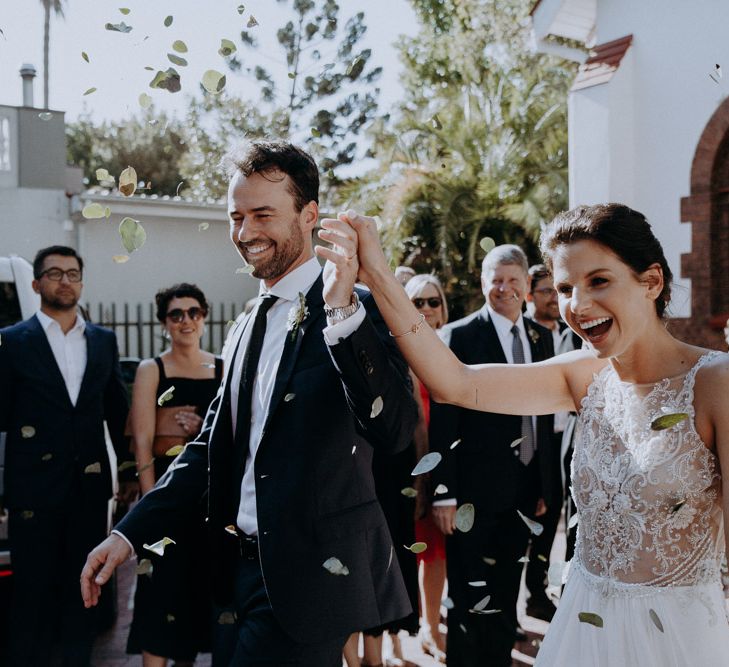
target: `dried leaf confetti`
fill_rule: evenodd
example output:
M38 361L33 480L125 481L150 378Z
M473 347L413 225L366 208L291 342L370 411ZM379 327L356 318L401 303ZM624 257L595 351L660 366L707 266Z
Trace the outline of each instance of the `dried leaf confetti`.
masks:
M402 546L414 554L418 554L424 552L427 548L427 544L423 542L416 542L409 546L405 545Z
M113 254L112 259L116 264L122 264L128 262L130 258L129 255L114 255Z
M241 4L237 8L238 14L241 15L245 12L245 6Z
M542 533L544 529L543 525L531 519L518 510L516 509L517 513L533 535L538 536Z
M251 15L247 23L247 28L252 28L260 24L258 22L256 19L253 15Z
M41 458L41 460L45 462L48 461L52 460L53 456L51 453L45 453Z
M124 461L119 465L117 470L121 473L128 469L132 468L136 468L136 464L135 461Z
M88 465L84 468L84 474L100 474L102 470L100 462L95 462Z
M206 91L212 94L217 94L221 92L225 86L226 82L226 76L216 70L207 70L203 75L201 81L202 85Z
M53 116L52 113L48 112L42 112L38 114L39 119L44 121L48 121L51 120L52 116Z
M417 490L411 487L406 487L401 490L401 494L406 497L411 498L415 498L418 494Z
M153 565L150 559L143 559L140 560L136 569L136 574L140 576L145 575L151 578L153 571Z
M123 33L127 33L131 32L133 28L122 21L118 24L106 23L104 28L109 31L113 31Z
M250 264L243 267L236 269L235 273L238 274L252 274L255 269L254 269L253 265L250 265Z
M454 603L451 598L447 597L441 601L441 605L448 610L452 610L455 606Z
M172 457L176 457L184 451L184 445L177 445L172 447L165 451L165 456Z
M465 503L456 510L455 523L456 529L462 532L469 532L473 527L475 519L475 508L473 504L469 503Z
M21 429L21 434L22 438L28 439L34 437L36 433L35 427L31 426L23 426Z
M205 222L198 224L198 231L204 231L208 229L210 225L206 222Z
M461 439L457 439L457 440L453 442L450 446L450 450L452 450L461 443Z
M663 633L665 632L664 627L658 615L652 607L649 611L649 615L651 620L658 630Z
M496 245L494 241L491 237L485 237L480 240L479 244L481 248L484 252L488 254Z
M164 20L164 26L169 28L172 24L174 19L172 15L168 15Z
M524 436L513 441L510 445L511 448L513 448L519 445L525 439Z
M222 625L234 625L236 622L236 613L229 611L223 611L219 616L217 622Z
M377 396L374 400L371 407L371 411L370 418L374 419L381 413L384 407L384 403L381 396Z
M600 628L604 627L603 620L598 614L590 612L578 612L578 618L580 622L590 624L594 626Z
M186 59L171 53L167 53L167 57L170 61L172 63L178 66L185 67L188 65L188 61Z
M125 217L120 223L119 228L119 233L125 249L130 253L142 247L146 241L146 233L140 222L129 217Z
M448 488L443 484L438 484L434 491L434 495L440 495L444 494L448 492Z
M442 455L438 452L430 452L422 457L413 470L412 469L411 475L416 476L432 471L442 460Z
M487 586L486 581L480 580L478 581L470 581L469 580L468 585L474 587L483 587Z
M227 57L231 55L236 52L237 48L234 42L230 40L226 39L221 39L221 44L218 53L223 57Z
M133 167L129 166L121 172L119 179L119 190L121 194L128 197L134 194L138 182L136 170Z
M83 96L87 96L97 91L97 89L96 87L92 87L88 89L83 93Z
M568 530L570 530L576 527L579 521L579 515L578 513L574 513L570 518L568 523L567 526Z
M87 219L99 219L105 217L105 208L97 203L92 203L85 206L82 210L82 216Z
M164 405L164 403L172 399L175 387L171 386L159 396L157 402L160 407Z
M86 52L82 51L81 53L81 57L88 63L90 62L88 54Z
M164 556L164 553L167 546L171 544L176 544L176 542L170 538L165 536L160 540L150 545L146 544L147 543L143 544L143 548L155 554L160 556Z
M173 50L179 53L188 53L188 48L185 42L181 40L177 40L173 42L172 47Z
M670 414L665 414L653 420L650 427L655 431L659 431L668 429L686 420L690 416L686 413L674 413Z
M333 575L340 576L346 576L350 573L348 569L337 557L329 557L322 565L325 569Z

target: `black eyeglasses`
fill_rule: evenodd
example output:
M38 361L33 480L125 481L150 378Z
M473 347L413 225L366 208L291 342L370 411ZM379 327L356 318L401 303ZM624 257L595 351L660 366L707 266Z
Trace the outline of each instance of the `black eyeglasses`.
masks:
M544 287L546 288L541 288L533 290L533 293L538 293L545 297L552 297L557 295L557 290L553 288Z
M442 299L439 297L432 297L430 298L413 298L412 302L418 310L422 309L426 304L431 308L439 308L442 304Z
M82 271L78 269L62 270L58 268L50 268L40 273L38 278L45 276L50 280L56 282L60 282L65 274L69 282L74 283L82 282Z
M176 323L181 323L186 315L193 321L197 321L205 317L207 313L205 310L199 307L192 307L188 309L175 308L169 311L166 315L167 318Z

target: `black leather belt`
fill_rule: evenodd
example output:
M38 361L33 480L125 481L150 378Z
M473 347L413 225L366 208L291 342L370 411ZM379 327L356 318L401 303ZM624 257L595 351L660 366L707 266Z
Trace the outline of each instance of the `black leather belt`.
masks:
M239 549L241 558L248 560L259 560L258 540L258 536L249 536L238 530Z

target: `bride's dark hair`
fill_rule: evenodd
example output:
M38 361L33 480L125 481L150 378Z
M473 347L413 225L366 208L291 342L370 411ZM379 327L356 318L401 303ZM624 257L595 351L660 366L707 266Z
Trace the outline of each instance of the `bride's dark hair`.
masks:
M663 250L644 215L622 204L611 203L592 206L579 206L557 215L545 229L541 236L540 247L548 267L552 270L551 256L558 246L565 245L581 240L591 240L599 243L609 249L636 274L641 274L653 264L659 264L662 270L664 284L662 292L655 300L656 310L659 317L663 317L671 295L672 272L665 258Z

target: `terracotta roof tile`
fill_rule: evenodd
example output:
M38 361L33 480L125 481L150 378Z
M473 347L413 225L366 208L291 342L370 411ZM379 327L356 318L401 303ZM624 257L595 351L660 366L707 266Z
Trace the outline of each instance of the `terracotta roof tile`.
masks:
M633 42L633 34L593 47L589 58L581 65L571 90L574 91L608 82L617 70L625 54Z

